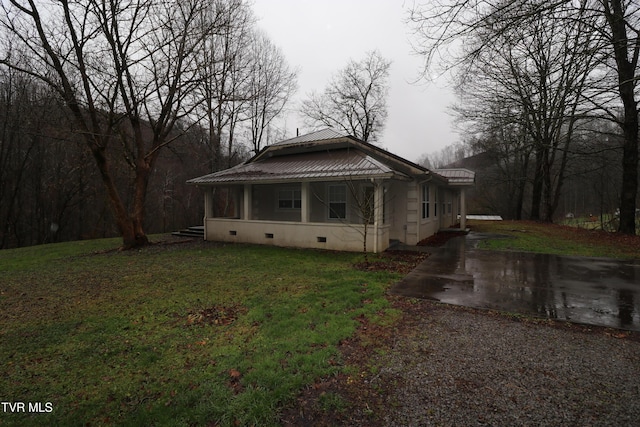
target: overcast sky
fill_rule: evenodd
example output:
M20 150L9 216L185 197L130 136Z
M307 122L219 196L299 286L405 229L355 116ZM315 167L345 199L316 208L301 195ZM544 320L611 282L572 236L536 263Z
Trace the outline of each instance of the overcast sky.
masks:
M451 125L452 119L447 113L447 107L455 100L444 78L429 84L413 84L417 77L421 61L411 52L409 27L404 23L407 7L412 1L394 0L254 0L253 10L259 20L258 24L269 36L273 43L282 50L290 66L299 70L298 84L299 88L291 108L297 111L300 100L305 99L312 90L322 92L333 74L344 68L349 59L361 60L368 51L376 49L387 59L392 61L390 72L388 107L388 116L384 134L379 139L382 147L411 161L416 161L422 154L434 152L459 140L459 135L453 131ZM302 120L297 114L290 114L286 121L287 137L295 136L296 128L305 129Z

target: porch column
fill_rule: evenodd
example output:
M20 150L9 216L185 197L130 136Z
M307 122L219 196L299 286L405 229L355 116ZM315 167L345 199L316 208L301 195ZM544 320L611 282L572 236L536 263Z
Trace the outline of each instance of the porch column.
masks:
M242 220L251 220L252 214L251 216L252 197L251 199L252 187L250 184L245 184L243 191L243 211Z
M310 182L301 182L301 217L300 221L304 223L309 222L310 214Z
M212 216L213 198L212 191L212 187L204 187L205 191L204 192L204 216L203 220L204 234L204 240L208 240L207 239L208 232L207 234L208 227L207 223L208 223L207 219Z
M204 209L204 213L205 227L206 225L206 219L211 217L212 215L213 198L212 193L212 188L210 187L205 187L204 196L204 204L205 202Z
M466 204L465 189L461 187L460 192L460 227L462 230L466 229Z

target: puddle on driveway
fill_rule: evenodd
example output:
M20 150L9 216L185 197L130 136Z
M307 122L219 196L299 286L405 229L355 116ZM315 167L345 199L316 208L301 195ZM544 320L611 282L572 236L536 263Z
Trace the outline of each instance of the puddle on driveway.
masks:
M485 236L471 233L465 237L451 239L445 247L438 250L401 281L392 287L391 292L397 295L438 300L445 303L480 308L485 308L595 325L640 331L640 262L597 258L573 257L515 252L500 252L475 249L477 242Z

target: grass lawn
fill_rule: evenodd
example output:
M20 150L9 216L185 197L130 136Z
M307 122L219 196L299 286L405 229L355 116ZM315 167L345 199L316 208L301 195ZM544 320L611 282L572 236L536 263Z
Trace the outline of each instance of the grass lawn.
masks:
M357 254L243 245L223 245L203 242L157 245L139 251L115 252L120 240L95 240L0 251L0 350L2 402L25 403L25 412L9 413L7 406L0 414L0 425L132 425L276 425L281 408L292 402L302 389L318 380L353 369L343 363L337 344L353 335L362 317L375 324L391 324L398 315L383 295L387 287L402 276L397 273L353 268L363 257ZM42 413L29 413L29 403L41 403Z
M498 234L509 238L489 239L481 242L480 247L484 249L525 251L550 254L616 258L625 259L640 259L640 236L630 236L597 230L591 230L569 226L528 221L469 221L469 226L473 231Z

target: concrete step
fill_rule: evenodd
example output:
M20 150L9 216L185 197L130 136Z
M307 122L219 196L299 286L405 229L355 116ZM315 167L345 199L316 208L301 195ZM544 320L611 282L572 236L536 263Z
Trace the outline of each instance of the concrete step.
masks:
M187 237L197 237L204 238L204 226L191 226L189 227L172 233L172 235L176 236Z

